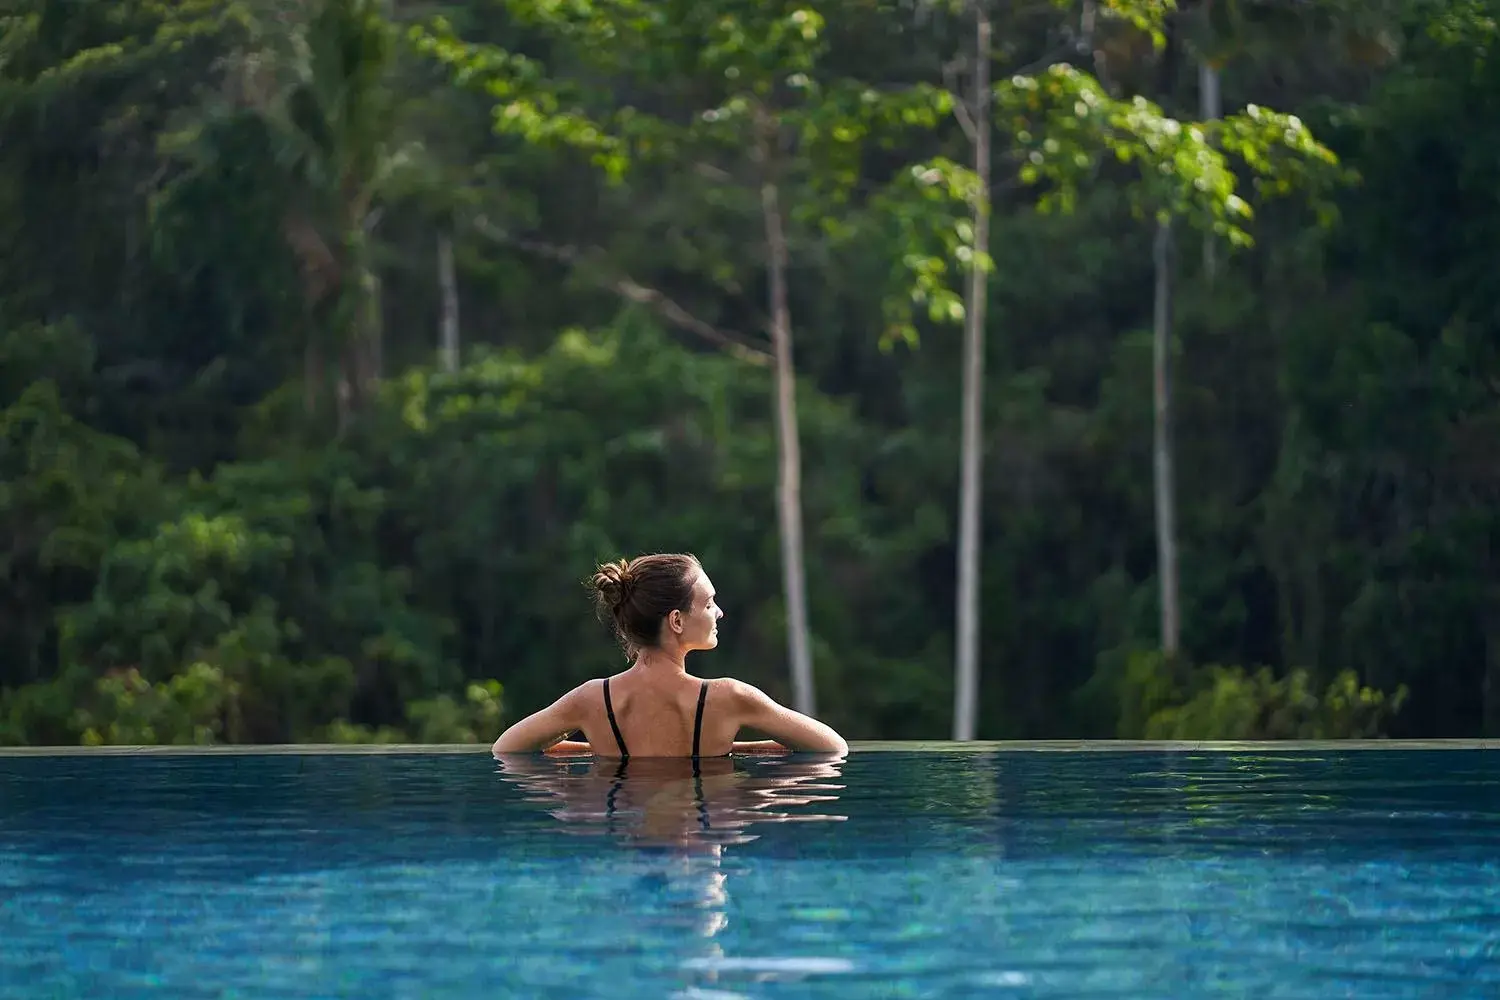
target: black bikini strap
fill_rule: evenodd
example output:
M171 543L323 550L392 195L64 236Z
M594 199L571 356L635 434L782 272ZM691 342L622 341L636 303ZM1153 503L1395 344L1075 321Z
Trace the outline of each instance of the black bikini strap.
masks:
M609 679L605 678L603 682L603 694L606 711L610 725L617 742L622 759L628 758L628 752L613 710L609 684Z
M700 694L698 699L694 726L693 747L693 758L696 763L700 755L700 746L702 725L705 705L709 684L708 680L702 680L700 688Z

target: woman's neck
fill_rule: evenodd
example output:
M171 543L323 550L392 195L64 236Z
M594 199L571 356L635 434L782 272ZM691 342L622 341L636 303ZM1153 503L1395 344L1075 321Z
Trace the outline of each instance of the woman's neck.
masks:
M657 672L665 672L686 673L685 662L685 653L670 652L661 648L643 650L639 653L635 662L636 667Z

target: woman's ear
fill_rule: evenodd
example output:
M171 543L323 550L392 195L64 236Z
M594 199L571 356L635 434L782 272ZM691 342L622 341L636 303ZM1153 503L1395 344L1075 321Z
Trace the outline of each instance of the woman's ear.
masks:
M673 631L679 633L683 632L682 625L682 615L680 611L674 609L669 616L669 624Z

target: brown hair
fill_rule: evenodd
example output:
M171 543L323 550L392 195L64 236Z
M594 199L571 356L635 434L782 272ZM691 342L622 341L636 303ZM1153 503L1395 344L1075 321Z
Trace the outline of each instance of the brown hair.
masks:
M596 593L596 606L601 619L611 623L628 657L658 644L662 621L674 610L689 612L696 575L701 568L697 558L690 554L651 554L600 565L588 584Z

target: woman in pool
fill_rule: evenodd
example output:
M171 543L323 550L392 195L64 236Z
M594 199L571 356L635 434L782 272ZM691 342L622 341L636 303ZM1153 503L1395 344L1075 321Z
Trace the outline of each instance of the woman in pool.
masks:
M592 752L601 757L715 757L733 752L802 751L847 753L847 742L826 724L780 705L754 686L729 678L701 681L686 674L686 654L717 646L717 624L723 613L715 602L715 590L695 556L663 553L601 565L591 580L601 617L606 613L633 664L625 672L581 684L545 708L513 724L494 742L493 753ZM739 742L734 738L744 726L774 737L769 741ZM585 742L564 741L565 737L581 729Z

